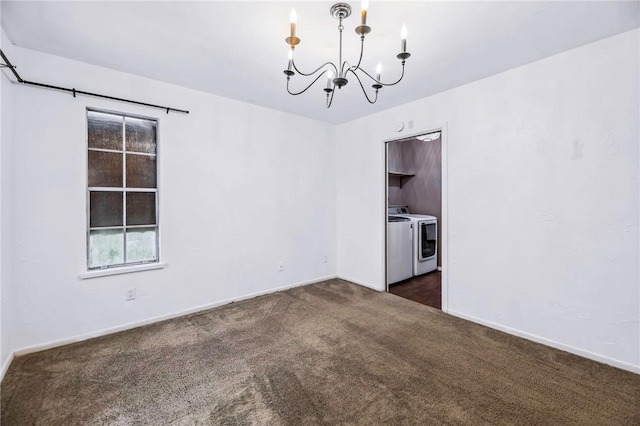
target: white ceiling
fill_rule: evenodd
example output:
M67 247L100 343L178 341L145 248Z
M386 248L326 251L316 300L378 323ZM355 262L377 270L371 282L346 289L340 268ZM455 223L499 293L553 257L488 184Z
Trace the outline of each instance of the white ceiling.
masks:
M399 85L381 90L378 103L370 105L363 96L357 82L353 80L336 94L333 106L328 111L324 106L324 77L304 95L294 97L286 94L284 70L287 64L287 46L284 40L288 35L290 9L295 8L298 15L298 36L303 40L296 50L296 62L301 70L308 72L328 60L337 61L338 40L337 21L328 14L332 2L261 2L192 2L174 1L146 2L2 1L2 26L16 45L188 87L332 123L341 123L480 79L582 45L639 27L640 5L637 1L606 2L407 2L370 0L368 23L374 31L366 39L363 67L373 74L378 60L383 64L383 80L396 78L401 67L395 56L400 50L400 28L405 22L409 30L408 49L412 54L406 65L406 77ZM345 59L353 63L358 60L359 39L354 30L359 18L360 1L349 1L355 12L345 22ZM22 78L46 81L46 71L21 69ZM302 77L294 76L291 83L294 89L303 87Z

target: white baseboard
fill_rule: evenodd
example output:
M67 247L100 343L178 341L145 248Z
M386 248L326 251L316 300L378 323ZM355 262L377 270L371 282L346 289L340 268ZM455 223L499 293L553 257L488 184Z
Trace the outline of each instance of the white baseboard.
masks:
M337 278L336 274L300 282L291 284L234 298L228 299L206 304L183 310L121 325L48 342L18 349L14 351L13 355L19 356L41 351L102 336L143 326L166 320L175 318L207 310L224 305L276 292Z
M449 309L448 314L498 330L502 331L509 334L520 337L577 355L635 373L640 374L640 365L636 365L621 361L568 345L539 336L496 323L479 318Z
M3 380L6 373L10 365L14 358L14 353L10 353L7 359L2 365L0 369L0 382Z
M171 319L214 308L220 306L280 291L324 281L329 279L338 278L378 291L384 291L370 284L342 275L329 275L327 276L283 286L238 297L215 302L175 312L96 331L15 350L8 358L0 369L0 380L2 380L14 357L57 347L143 326L166 320ZM584 357L629 371L640 374L640 365L635 365L590 352L506 326L449 309L448 314L520 337Z
M339 274L338 273L337 278L341 279L360 285L371 289L377 291L384 291L384 289L382 289L375 287L375 286L365 282L354 279L350 277Z

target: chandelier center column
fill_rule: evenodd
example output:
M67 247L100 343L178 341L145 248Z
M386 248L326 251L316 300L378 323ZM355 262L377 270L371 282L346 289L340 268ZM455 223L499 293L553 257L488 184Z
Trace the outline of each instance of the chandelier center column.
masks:
M342 58L343 50L343 20L351 15L351 6L346 3L337 3L331 7L330 12L333 17L339 20L338 31L339 29L339 62L336 64L338 69L337 76L333 79L333 83L340 89L349 82L345 76Z

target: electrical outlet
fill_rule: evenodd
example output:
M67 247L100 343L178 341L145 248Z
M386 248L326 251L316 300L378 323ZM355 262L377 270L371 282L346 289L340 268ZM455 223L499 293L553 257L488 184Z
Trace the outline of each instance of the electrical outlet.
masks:
M285 266L284 267L284 263L282 260L280 263L279 261L278 270L279 271L283 271Z
M131 287L126 290L126 300L128 301L135 300L136 298L136 289L135 287Z

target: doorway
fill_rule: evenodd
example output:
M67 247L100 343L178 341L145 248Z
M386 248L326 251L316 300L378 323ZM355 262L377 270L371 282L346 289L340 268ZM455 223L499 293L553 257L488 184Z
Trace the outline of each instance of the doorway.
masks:
M398 296L438 309L443 309L443 279L442 275L443 255L443 176L443 135L442 128L409 137L385 142L386 153L385 157L386 178L385 204L387 213L386 228L386 285L387 291Z

